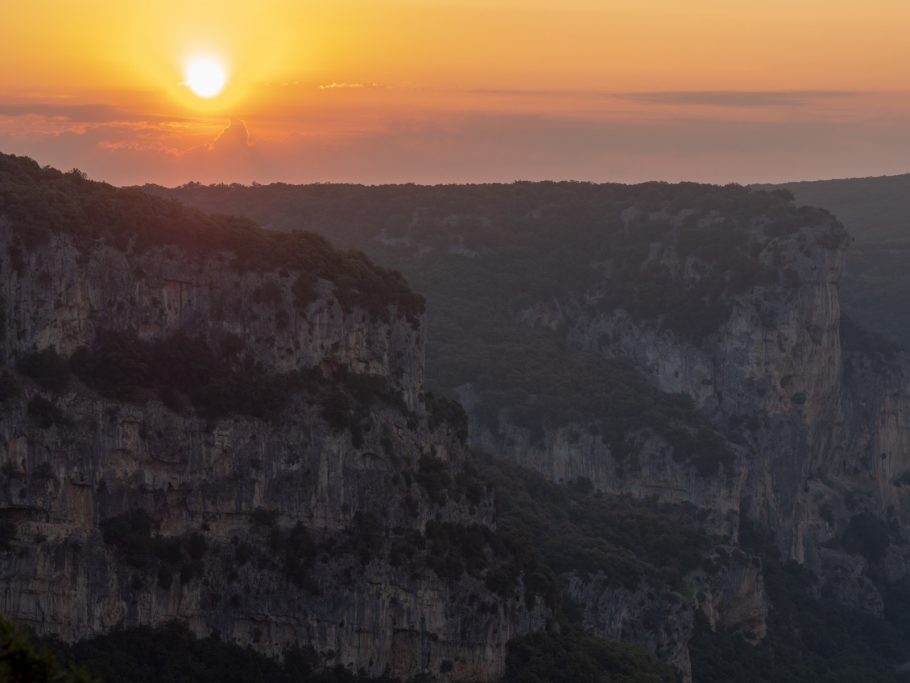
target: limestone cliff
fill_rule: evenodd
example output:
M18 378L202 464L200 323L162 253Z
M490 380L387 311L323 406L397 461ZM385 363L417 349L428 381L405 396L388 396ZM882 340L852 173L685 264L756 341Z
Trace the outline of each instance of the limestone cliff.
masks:
M735 535L739 525L750 521L771 532L785 555L809 566L842 601L869 612L882 613L882 598L865 573L872 559L858 546L843 542L864 514L875 519L887 538L881 541L891 581L906 575L908 510L908 409L907 358L842 347L842 324L837 290L848 244L842 227L832 219L808 221L788 234L769 236L766 222L756 222L748 238L756 263L774 274L725 299L724 314L715 329L694 337L667 324L668 309L649 317L616 306L605 309L598 303L614 285L610 277L573 295L528 306L517 315L526 323L558 330L571 346L608 356L630 358L661 391L688 395L724 436L734 457L710 477L673 457L672 449L657 434L637 438L635 465L581 425L564 425L548 429L543 440L536 440L502 414L498 431L479 425L473 436L479 444L504 452L562 481L586 476L604 490L693 503L709 511L710 526ZM679 289L691 288L711 265L680 253L672 215L667 215L662 239L651 243L649 259L669 271ZM591 264L608 274L611 264Z
M314 275L303 267L238 264L248 254L225 248L195 248L162 240L139 246L142 232L89 237L59 223L36 237L22 216L0 217L0 296L2 300L3 408L0 419L0 512L5 537L0 555L0 611L38 630L72 640L118 628L182 618L199 634L213 633L276 655L294 645L313 647L324 664L405 678L425 673L470 680L492 680L502 672L506 641L543 624L545 608L531 596L492 593L480 576L448 575L430 566L434 546L424 536L435 525L491 527L491 498L482 490L469 495L448 487L464 468L464 432L423 389L423 324L420 310L387 297L382 307L367 300L378 293L356 288L357 278L389 277L356 255L352 270ZM318 242L305 247L332 258L333 252ZM209 363L212 376L198 376L199 363ZM78 360L92 371L71 373ZM181 381L183 371L204 388ZM214 240L223 226L210 225Z

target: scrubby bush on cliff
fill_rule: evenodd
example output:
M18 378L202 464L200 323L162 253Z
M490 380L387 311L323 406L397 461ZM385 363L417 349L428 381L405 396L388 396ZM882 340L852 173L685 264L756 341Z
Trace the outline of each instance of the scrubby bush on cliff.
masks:
M17 528L15 522L11 520L5 519L0 520L0 551L9 551L17 535Z
M608 496L578 488L563 487L548 481L536 472L498 459L477 455L473 460L474 465L492 490L497 510L497 534L507 543L513 554L524 555L528 576L543 569L555 575L572 572L585 576L603 573L613 584L635 587L643 577L653 577L679 589L683 575L695 569L711 569L709 552L713 542L699 527L693 511L683 506L662 506L655 502Z
M134 331L99 331L91 346L78 349L68 362L76 376L104 397L119 401L139 402L158 397L170 410L183 411L185 400L204 418L215 419L234 414L246 415L266 420L277 420L295 395L302 394L322 405L322 416L335 432L350 431L356 448L363 444L361 425L378 405L383 404L407 412L402 395L391 388L384 376L349 372L345 367L328 374L318 368L282 373L270 372L243 352L242 342L234 336L225 336L217 353L204 338L179 334L152 341L140 340Z
M282 529L276 526L271 527L268 541L270 551L279 564L281 570L286 577L299 588L304 588L316 591L317 587L310 576L310 570L316 555L316 546L312 539L308 530L303 524L298 522L295 526L289 529Z
M138 569L156 568L158 572L158 583L163 588L169 588L173 570L179 570L182 583L186 583L201 575L207 548L206 537L195 530L178 536L164 536L154 532L158 526L144 509L138 508L104 520L99 524L104 542L115 549L127 563Z
M93 679L80 671L63 669L49 649L36 647L25 631L5 616L0 615L0 681L7 683L92 683Z
M595 637L577 628L573 628L560 633L536 633L511 640L508 645L506 661L506 672L501 683L673 683L677 680L675 672L646 650L629 644L606 641Z
M66 389L70 378L70 369L66 358L59 356L54 346L40 351L27 353L20 357L17 363L18 371L34 380L45 390L58 393Z
M155 341L140 340L132 331L101 331L91 347L78 349L69 361L74 372L81 380L107 398L122 401L137 401L175 391L187 397L195 409L204 417L215 418L235 413L266 419L275 418L281 413L293 392L305 383L306 379L301 373L276 374L217 355L204 339L179 334ZM180 402L175 395L170 402L175 408Z
M842 543L845 549L851 553L861 555L870 563L874 563L882 559L890 544L888 525L882 520L867 512L851 516L849 524L842 537Z
M553 428L574 424L603 439L619 461L636 447L629 441L643 433L655 433L669 443L677 460L690 463L703 475L713 475L732 464L732 455L727 445L698 411L690 397L682 394L671 394L659 391L628 361L564 348L550 331L532 330L525 334L526 344L515 343L489 357L481 357L485 371L476 380L485 387L478 410L485 426L495 432L502 413L512 423L527 429L533 443L542 445L546 427Z
M217 635L198 639L183 623L175 621L155 628L145 626L133 629L115 630L108 634L69 645L56 641L51 644L58 660L79 666L106 683L146 683L162 681L185 683L253 683L400 683L397 679L361 677L340 667L323 671L318 657L311 648L293 648L286 650L281 658L271 658L250 648L221 640Z
M40 395L34 395L29 401L27 405L27 415L31 419L42 429L48 429L56 425L63 426L68 426L73 423L68 416L59 407L55 401L51 401Z
M468 418L461 404L456 401L442 397L438 397L428 391L425 396L426 403L429 414L429 427L434 429L444 424L449 425L454 431L457 437L463 442L467 441L468 431Z
M138 508L101 521L100 526L105 544L112 546L118 550L130 563L136 566L143 566L149 561L152 554L153 546L152 532L155 527L154 521L144 509Z
M445 461L430 453L423 453L420 458L415 478L420 485L426 492L432 502L441 505L446 501L451 483L451 477L448 465Z
M21 390L17 381L14 375L8 371L5 370L0 373L0 403L5 402L20 395Z

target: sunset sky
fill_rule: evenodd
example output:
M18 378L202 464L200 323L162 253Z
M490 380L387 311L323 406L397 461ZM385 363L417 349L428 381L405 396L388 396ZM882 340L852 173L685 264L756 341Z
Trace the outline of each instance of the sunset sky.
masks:
M910 3L902 0L428 0L244 1L197 2L175 1L23 0L4 4L0 36L0 149L119 184L254 181L454 182L526 179L768 181L900 173L910 170ZM217 60L228 77L223 92L209 100L198 96L186 85L185 66L198 56Z

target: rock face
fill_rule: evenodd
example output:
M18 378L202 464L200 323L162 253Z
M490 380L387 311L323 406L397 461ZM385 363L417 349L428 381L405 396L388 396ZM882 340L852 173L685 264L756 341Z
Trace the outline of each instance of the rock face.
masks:
M734 460L709 477L673 457L670 447L656 434L638 438L634 467L582 423L552 427L537 441L502 414L498 430L487 427L477 418L472 435L477 444L518 459L557 480L590 479L599 489L694 504L710 512L709 527L734 535L745 520L771 532L784 555L810 567L845 604L881 614L882 598L863 572L870 562L883 559L842 541L867 516L888 536L872 554L886 556L890 581L905 575L910 473L908 454L908 359L843 346L838 290L847 244L843 228L831 219L803 225L792 233L769 239L756 224L752 239L758 262L780 275L770 281L757 283L727 300L728 312L716 329L696 340L667 326L661 318L642 318L617 307L601 311L595 303L612 287L610 279L567 298L530 305L518 314L524 322L560 331L571 346L609 356L630 358L661 391L688 395L726 438ZM664 265L682 289L702 272L697 259L679 256L671 228L662 240L651 244L651 259Z
M478 188L216 187L150 188L205 208L244 212L277 229L290 229L299 222L369 252L376 261L394 264L429 297L432 307L430 381L457 395L471 416L471 442L527 464L558 481L588 478L601 490L692 503L708 512L708 527L734 536L745 519L772 533L784 554L818 571L862 514L904 530L907 526L906 359L841 344L847 329L841 318L838 290L849 240L843 227L829 213L795 206L786 194L751 192L745 188L650 184L631 186L566 183L519 183ZM730 457L719 469L695 466L658 429L634 429L622 444L591 427L597 412L611 407L553 381L546 387L520 381L527 375L548 380L540 365L569 364L575 351L631 361L656 390L684 394L724 438ZM550 395L550 416L568 401L576 403L556 419L517 418ZM496 376L494 363L506 364L527 341L542 350ZM894 529L885 554L891 577L904 562ZM463 345L485 356L473 364L458 356ZM466 306L484 323L473 327ZM496 339L485 339L489 327L496 328ZM597 409L584 411L585 399Z
M688 645L694 631L696 610L700 610L706 617L711 628L740 633L750 642L756 643L764 638L766 630L767 605L760 562L735 548L718 548L717 561L721 568L715 575L690 577L692 596L666 592L660 584L644 581L634 588L619 588L604 576L582 577L572 574L563 577L565 593L582 608L584 624L589 631L609 640L640 643L675 667L684 681L692 681Z
M17 531L13 551L0 552L0 611L38 630L72 640L122 627L185 619L198 634L213 633L277 655L295 645L313 647L326 664L407 678L423 673L487 681L501 674L506 641L543 624L543 609L521 598L494 596L481 580L465 576L453 585L430 570L418 541L428 522L491 525L491 500L435 499L418 483L421 458L431 457L454 476L462 469L466 451L455 427L435 416L423 393L423 323L393 310L382 320L356 307L346 311L333 294L334 282L323 280L306 306L294 301L292 272L245 272L232 267L229 253L199 255L165 245L138 251L97 244L86 247L56 232L45 243L22 251L10 220L0 225L4 360L10 368L36 352L54 349L62 358L96 343L99 332L137 331L139 342L165 341L182 332L199 336L213 348L229 339L264 374L303 371L347 376L381 378L387 396L358 412L358 395L349 397L357 417L341 428L329 420L323 395L304 386L279 413L264 419L239 415L211 417L169 406L154 394L129 403L102 397L74 377L54 390L20 376L18 392L8 391L0 418L0 517ZM395 562L386 561L388 545L408 548Z
M322 277L301 301L298 273L281 268L239 268L231 254L153 246L140 251L97 240L87 245L56 233L37 247L21 248L14 221L1 224L2 349L8 369L51 346L65 358L109 332L134 330L146 344L184 334L200 337L213 349L235 347L261 374L306 376L276 416L209 415L179 408L155 392L119 401L73 377L63 390L21 377L19 394L1 377L0 517L17 525L15 552L1 553L0 609L46 632L76 638L120 626L184 618L201 634L215 631L276 654L291 644L312 645L327 663L406 677L421 673L492 681L502 670L508 638L542 628L551 616L540 602L495 594L476 575L445 581L433 570L426 545L428 525L495 525L490 495L438 497L426 466L441 462L453 480L465 470L465 445L423 392L425 321L402 310L352 305L342 278ZM487 216L464 199L474 190L460 187L442 218L428 208L403 212L401 229L370 224L368 205L351 216L347 243L372 246L413 280L423 277L440 306L452 305L441 329L480 356L478 372L462 357L438 369L471 416L470 445L522 462L560 483L587 480L599 491L697 507L704 528L717 535L715 571L686 576L679 593L650 578L635 587L618 586L603 574L568 571L558 578L565 594L583 607L583 621L591 632L645 646L689 676L688 642L699 610L712 628L741 632L752 643L764 637L768 610L760 564L738 547L741 533L759 531L783 557L808 566L819 579L818 592L871 614L882 614L882 586L910 576L910 359L875 348L840 316L838 286L848 245L845 230L829 215L762 198L751 213L740 207L752 201L747 192L680 188L545 187L553 205L537 198L537 189L496 189L518 195ZM630 364L644 378L654 400L684 396L691 409L672 403L670 425L622 419L630 427L618 433L574 406L581 419L518 420L520 409L549 398L514 378L575 354ZM545 332L536 342L532 363L496 374L501 359L474 338L463 308L503 324L507 352L519 353L522 332ZM379 377L385 389L375 396L352 385L341 422L324 382ZM490 401L492 378L515 382ZM571 233L559 192L572 193ZM574 396L556 383L551 406ZM585 204L587 192L609 194L603 204ZM559 340L555 355L540 340Z
M764 594L759 565L688 523L674 527L699 540L673 573L635 554L649 549L583 530L598 543L590 561L570 547L556 565L512 518L498 531L493 494L468 461L467 426L460 407L424 392L425 321L421 301L399 278L356 253L339 253L313 235L277 235L232 218L213 218L128 190L118 190L0 155L0 251L0 613L70 642L111 630L183 619L199 635L214 634L276 656L295 646L314 649L320 663L374 676L469 681L496 681L505 669L507 642L516 637L559 626L565 596L585 605L583 621L591 633L649 648L691 680L688 646L698 608L710 615L711 624L760 639L764 628ZM659 434L637 433L641 470L604 455L604 442L590 433L557 435L549 452L515 429L512 438L525 461L561 480L585 475L605 490L701 504L721 532L734 527L742 475L707 487ZM589 488L552 516L561 523L597 497ZM471 260L480 253L462 244L445 253ZM533 474L535 503L544 486L567 494ZM571 562L599 567L582 575ZM590 328L610 321L591 318Z

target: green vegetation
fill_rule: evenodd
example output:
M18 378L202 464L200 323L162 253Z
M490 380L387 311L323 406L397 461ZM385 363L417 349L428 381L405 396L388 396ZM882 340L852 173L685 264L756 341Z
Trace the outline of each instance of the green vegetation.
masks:
M299 305L306 305L313 298L315 279L320 278L334 282L336 295L345 310L360 305L377 318L388 319L391 305L414 320L423 311L424 299L411 291L400 274L373 265L362 253L354 251L341 252L331 247L324 238L308 233L280 234L263 230L247 219L218 215L208 215L175 202L154 197L138 189L116 188L104 183L89 181L78 171L64 173L38 164L25 157L0 155L0 213L12 219L17 240L9 257L15 270L22 271L26 252L45 242L54 234L66 234L81 248L103 241L125 251L138 251L161 245L173 245L197 253L229 252L234 255L236 269L264 271L286 269L299 271L298 280L308 285L296 288Z
M273 419L281 413L295 391L319 381L318 372L278 374L269 373L249 357L236 354L216 354L205 340L180 334L152 342L142 341L132 332L103 331L98 334L92 347L78 349L69 361L73 371L81 380L107 398L120 401L137 401L158 396L168 407L180 411L182 404L181 396L185 396L200 415L209 418L217 418L232 414L242 414L263 419Z
M275 528L270 535L269 544L272 551L280 559L282 571L288 579L298 587L316 590L315 585L309 575L310 569L315 558L315 546L306 527L298 522L294 527L285 531Z
M430 417L429 422L430 429L434 429L444 424L449 425L454 431L456 436L463 442L467 442L468 432L468 418L461 404L456 401L442 397L437 397L431 392L427 392L424 397Z
M181 583L187 583L202 574L207 547L205 536L198 532L191 532L178 536L163 536L152 532L158 527L145 510L138 508L101 521L100 526L105 543L116 549L127 563L138 569L156 569L158 585L165 589L169 588L173 579L173 571L178 570Z
M7 683L92 683L93 679L78 670L63 670L49 648L37 647L31 640L26 632L5 616L0 615L0 681Z
M280 514L277 510L265 509L261 507L257 507L250 514L251 523L256 526L272 527L276 525Z
M712 633L703 620L698 623L697 635L690 646L694 680L700 683L726 683L731 680L746 683L852 683L856 681L874 681L878 683L908 683L910 672L898 672L897 667L905 661L910 639L891 621L843 607L831 598L814 598L814 577L799 565L766 558L764 565L765 584L771 603L767 637L757 646L750 645L735 633Z
M41 351L28 353L19 358L17 365L18 371L34 380L40 387L48 391L59 393L65 390L69 384L70 374L69 364L66 359L58 355L54 346Z
M45 640L36 645L35 640L5 617L0 616L0 680L18 683L153 683L164 681L175 683L355 683L400 683L399 679L358 675L339 667L321 671L316 653L311 648L293 648L284 652L281 660L270 658L249 648L223 641L217 635L196 638L183 623L174 621L156 628L144 627L116 630L102 636L67 645L58 640ZM625 644L603 641L572 629L560 634L535 634L510 641L503 683L671 683L675 678L670 669L639 648ZM444 673L453 669L452 662L443 662L440 669ZM432 677L423 676L414 681L432 681Z
M297 648L286 651L281 661L270 658L249 648L223 641L216 635L198 639L179 621L155 628L144 627L113 631L106 635L78 642L70 647L57 641L51 644L59 660L82 668L105 683L209 683L215 681L223 683L367 683L397 683L397 680L356 675L339 667L329 671L320 671L317 657L311 649Z
M382 404L393 406L403 414L410 414L400 393L394 391L389 385L385 377L378 375L353 373L343 366L322 384L321 399L323 417L335 432L350 430L354 447L360 448L363 441L362 425L369 417L370 413L377 405Z
M673 588L682 589L682 576L695 569L713 569L709 555L713 540L698 528L693 509L682 506L659 505L655 502L599 494L583 483L569 487L556 485L527 468L485 456L476 456L473 462L479 475L493 489L497 515L497 533L518 553L523 553L530 570L555 576L567 572L575 572L583 576L603 572L613 584L634 588L644 576L667 582Z
M268 420L277 420L295 395L302 393L320 403L324 417L336 431L352 430L355 446L360 447L363 437L360 425L378 404L392 405L407 413L402 395L390 388L383 376L353 373L342 367L328 375L318 368L286 373L270 373L248 353L242 353L242 344L233 336L224 337L217 353L204 338L180 334L153 341L140 340L133 331L101 331L97 335L92 346L78 349L69 360L60 359L53 350L26 355L19 368L47 390L61 390L68 384L48 378L69 377L70 372L107 399L137 403L157 397L172 411L183 413L190 407L207 420L238 414ZM36 394L29 402L29 413L43 428L67 423L67 419L52 400Z
M14 521L6 519L2 519L0 522L0 551L7 551L11 549L12 543L16 538L17 534L17 528Z
M4 371L0 372L0 404L20 395L20 389L19 384L14 375L5 369Z
M35 395L29 401L27 405L27 415L31 419L42 429L48 429L54 426L69 426L73 423L68 416L58 406L55 401L51 401L40 395Z
M426 547L427 563L444 581L457 582L465 574L483 580L489 589L504 598L514 596L520 585L528 605L538 597L557 611L570 609L562 604L556 576L572 572L585 577L601 573L612 585L636 588L644 577L665 583L675 590L683 590L683 576L696 569L714 570L710 554L714 541L699 529L693 509L600 494L584 480L569 487L554 484L528 468L481 454L474 454L463 473L453 479L446 463L430 455L423 455L415 478L437 504L451 498L477 503L490 491L496 505L496 531L481 526L430 521L423 539L409 539L411 547ZM392 561L398 567L397 552L392 545Z
M578 629L569 629L561 633L536 633L509 641L506 663L506 672L502 683L674 683L676 676L671 668L659 662L654 656L642 649L628 644L610 642L592 636Z
M868 562L873 564L883 559L890 543L888 524L868 512L864 512L851 517L849 524L843 535L842 545L847 552L863 556Z
M884 618L846 607L839 603L808 569L792 561L783 560L771 539L750 524L743 524L740 534L741 546L762 557L765 588L770 603L767 637L754 647L734 633L712 632L703 618L698 621L696 635L690 645L694 680L700 683L720 683L729 681L791 683L851 683L855 681L874 681L878 683L910 683L910 673L904 666L910 646L910 594L906 580L889 585L880 561L889 542L885 523L864 512L853 517L843 538L843 546L850 552L864 555L872 563L865 572L883 594L886 606Z
M440 505L445 503L451 484L451 479L447 463L441 459L429 453L424 453L418 461L418 467L415 477L417 481L423 488L434 503Z

